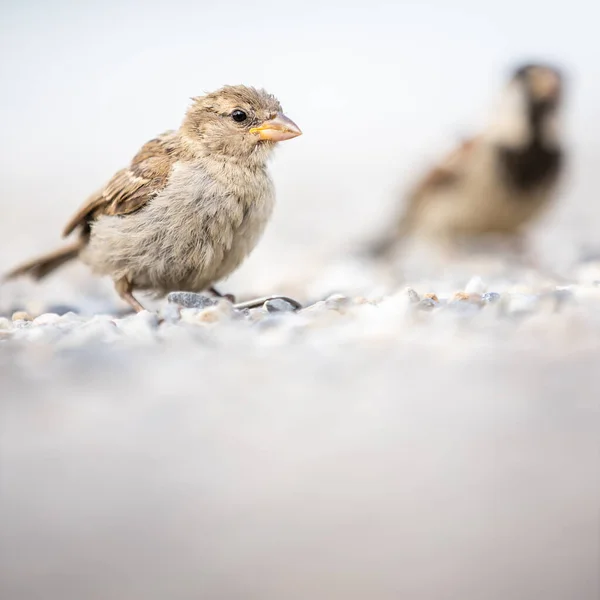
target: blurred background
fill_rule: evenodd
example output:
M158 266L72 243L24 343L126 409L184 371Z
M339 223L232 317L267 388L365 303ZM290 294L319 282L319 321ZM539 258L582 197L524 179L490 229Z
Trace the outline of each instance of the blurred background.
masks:
M377 600L597 600L600 596L600 452L598 430L600 326L596 289L589 291L589 305L512 320L498 318L491 308L474 319L420 312L414 320L393 304L363 308L368 318L342 319L280 341L280 329L250 329L231 322L215 328L173 326L154 344L134 336L106 344L78 329L58 350L53 340L0 341L0 596L4 600L135 600L140 599ZM305 135L281 146L271 166L279 197L275 215L260 246L223 289L237 294L279 292L282 282L311 280L325 264L384 225L403 191L445 150L481 127L506 76L521 61L553 61L567 73L565 124L570 169L557 203L538 225L532 240L546 262L568 268L585 250L599 245L600 67L597 29L600 7L588 0L555 3L538 0L423 0L419 2L153 1L0 0L0 59L2 143L0 147L0 271L60 243L60 230L76 208L156 133L179 126L190 97L232 82L264 87L276 95ZM21 282L0 289L0 313L35 300L80 306L84 295L90 313L116 306L111 282L94 280L84 266L72 265L40 284Z
M0 25L3 138L0 183L0 270L55 245L65 222L86 197L129 161L141 144L159 132L179 125L190 97L232 82L264 87L278 96L287 112L304 129L305 136L281 146L271 168L279 194L275 215L260 246L226 286L237 293L266 291L283 280L305 277L326 257L336 257L354 239L362 240L380 228L409 185L456 141L479 130L509 72L522 61L539 60L557 63L568 74L565 125L570 169L558 203L539 224L535 243L548 260L568 265L584 247L595 244L599 225L596 172L600 146L600 67L594 50L595 20L600 9L586 0L563 4L510 0L500 3L430 1L419 3L240 2L132 1L82 2L26 0L2 3ZM43 285L51 287L88 276L85 267L70 267Z

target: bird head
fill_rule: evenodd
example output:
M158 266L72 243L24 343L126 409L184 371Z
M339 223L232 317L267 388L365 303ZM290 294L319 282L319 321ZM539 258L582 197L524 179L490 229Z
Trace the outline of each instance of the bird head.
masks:
M559 71L555 68L550 66L538 64L528 64L521 66L515 70L512 80L513 84L521 88L530 105L548 110L556 108L560 102L562 90L562 77Z
M265 162L276 143L299 136L302 132L294 122L283 114L281 106L277 99L263 90L239 85L225 87L204 96L193 98L193 102L187 113L181 129L187 141L197 153L235 160L246 160L255 163Z
M559 117L563 88L562 76L556 68L541 64L532 63L520 66L512 74L495 108L489 133L491 138L508 146L518 146L537 140L548 147L559 145Z

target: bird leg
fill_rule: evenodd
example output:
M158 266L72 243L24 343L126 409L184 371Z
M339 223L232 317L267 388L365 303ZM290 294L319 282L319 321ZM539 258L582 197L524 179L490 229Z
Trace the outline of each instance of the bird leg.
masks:
M132 286L130 282L124 277L119 280L115 281L115 288L120 297L133 308L136 312L140 312L146 310L137 299L133 296L132 291Z
M214 287L210 287L209 290L212 294L220 298L228 299L231 303L235 303L235 296L231 294L222 294Z

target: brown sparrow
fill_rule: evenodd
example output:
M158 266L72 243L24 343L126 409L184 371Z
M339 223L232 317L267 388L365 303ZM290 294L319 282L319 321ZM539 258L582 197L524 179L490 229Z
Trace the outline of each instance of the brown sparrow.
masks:
M499 234L519 241L522 229L548 205L556 190L563 163L563 155L557 130L562 88L561 76L557 70L548 66L533 64L523 66L516 70L503 92L492 119L481 135L465 142L428 173L409 194L405 208L390 230L369 248L370 256L392 256L400 241L407 235L415 234L446 245L479 238L488 234Z
M64 228L64 237L76 232L77 239L69 245L19 266L8 274L8 278L27 274L39 279L70 260L79 258L97 274L111 277L120 296L137 311L144 309L132 294L132 290L149 290L161 295L177 290L197 291L212 289L213 284L233 272L256 245L271 215L274 203L274 188L267 170L267 161L276 143L301 135L300 129L284 115L277 99L264 91L239 85L226 87L204 96L195 98L178 130L166 132L145 144L133 159L128 168L118 171L100 191L91 196Z

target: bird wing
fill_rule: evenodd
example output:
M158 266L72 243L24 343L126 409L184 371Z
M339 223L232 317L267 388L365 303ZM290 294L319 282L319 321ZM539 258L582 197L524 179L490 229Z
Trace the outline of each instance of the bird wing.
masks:
M77 227L81 227L84 234L89 233L91 222L103 215L114 216L120 216L132 213L140 209L166 186L178 149L176 132L169 131L146 143L134 157L129 167L118 171L106 185L103 189L90 197L65 226L62 236L69 236Z
M429 171L417 184L408 195L405 209L398 225L401 235L411 229L414 220L422 206L426 203L433 193L457 182L463 177L473 152L481 140L478 136L464 141L445 157L446 158Z
M444 160L429 171L426 175L415 187L409 197L414 202L419 200L440 188L455 182L460 179L465 171L465 167L478 143L480 138L472 138L462 142L460 145L447 155Z
M432 193L446 186L456 183L464 174L469 157L476 146L480 138L473 138L464 141L423 177L407 195L406 202L401 212L394 220L392 225L374 241L367 244L364 254L373 258L389 257L393 255L406 236L411 232L418 219L419 213L430 197Z

